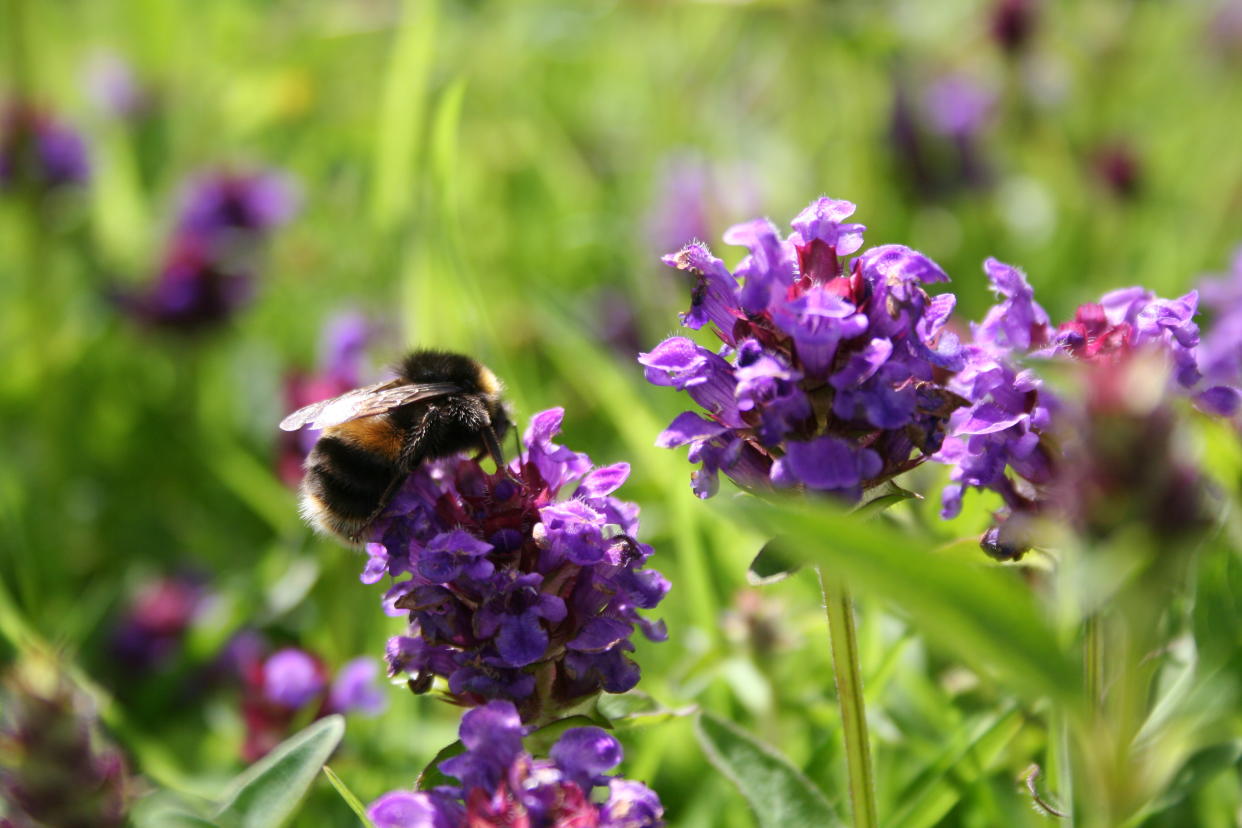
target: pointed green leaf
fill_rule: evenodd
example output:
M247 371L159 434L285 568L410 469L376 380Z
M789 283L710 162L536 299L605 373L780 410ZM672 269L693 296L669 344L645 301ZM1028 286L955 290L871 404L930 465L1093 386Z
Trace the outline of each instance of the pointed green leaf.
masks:
M419 774L415 786L417 790L428 790L443 785L451 786L458 784L456 779L449 777L439 770L438 765L444 761L465 751L465 747L460 740L455 740L437 753Z
M283 824L294 812L297 806L344 735L344 719L337 714L318 721L286 740L236 778L229 787L231 792L216 815L219 825L241 828L274 828Z
M783 580L801 568L803 562L785 550L790 540L779 536L764 544L748 568L747 577L748 582L756 586L774 583Z
M786 758L728 721L704 712L696 720L696 734L709 761L736 786L753 810L760 828L825 828L842 824L822 792Z

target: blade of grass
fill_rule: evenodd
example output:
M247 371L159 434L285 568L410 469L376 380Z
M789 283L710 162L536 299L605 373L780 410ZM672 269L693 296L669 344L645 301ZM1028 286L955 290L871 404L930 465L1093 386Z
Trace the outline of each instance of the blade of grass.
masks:
M426 110L426 101L436 39L437 5L435 0L406 0L402 23L396 34L389 65L385 78L376 132L372 186L372 218L382 230L391 230L411 212L416 192L415 175Z
M368 818L365 807L359 799L332 770L328 765L324 765L322 771L334 788L366 828L375 828L374 824Z

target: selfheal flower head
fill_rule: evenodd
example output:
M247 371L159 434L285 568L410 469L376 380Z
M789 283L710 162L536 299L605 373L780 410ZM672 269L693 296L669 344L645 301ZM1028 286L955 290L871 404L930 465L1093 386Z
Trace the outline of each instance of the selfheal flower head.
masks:
M459 732L465 751L438 764L443 774L458 779L460 784L421 791L398 790L383 795L368 807L367 816L379 828L473 828L477 826L527 826L534 828L656 828L663 825L663 809L656 794L641 783L605 774L621 763L622 749L614 737L596 726L566 730L550 750L549 759L535 758L522 745L527 732L512 702L497 700L465 713ZM595 787L607 788L606 799L598 803L591 796Z
M292 182L281 173L271 170L236 171L232 170L216 170L202 173L189 182L183 194L178 228L192 233L212 237L223 237L235 234L265 234L288 222L298 210L298 198Z
M127 678L134 671L145 671L159 666L175 654L186 631L205 605L208 598L207 591L199 579L183 575L159 578L143 584L133 596L111 634L111 649L113 654L124 666Z
M30 104L15 102L8 105L0 115L0 192L11 190L26 182L39 194L83 184L89 179L90 166L85 144L80 135L47 113Z
M57 665L34 660L20 663L6 679L0 699L0 800L13 825L96 826L107 828L129 824L126 815L131 794L124 755L103 735L97 716L84 697L62 676Z
M163 262L152 283L145 288L133 291L117 291L115 299L120 307L141 323L152 328L188 334L215 328L230 319L241 308L249 302L254 292L254 273L244 262L223 260L210 239L184 233L173 236Z
M538 720L598 691L624 692L636 684L640 672L629 656L635 627L652 641L665 638L663 627L640 616L639 611L657 607L669 585L658 572L642 567L653 550L638 541L638 507L612 496L629 474L625 463L595 468L589 457L554 443L564 414L560 408L535 414L523 439L524 451L507 469L487 474L477 460L460 456L424 464L415 470L372 529L363 581L369 583L392 577L383 605L391 615L409 614L409 634L392 638L386 651L391 675L410 674L413 687L424 690L437 675L447 680L448 695L459 704L476 706L497 698L515 701L524 721Z
M791 487L822 491L855 500L868 488L913 467L939 448L950 412L963 401L944 389L939 377L963 366L962 345L945 324L955 302L951 294L929 297L923 285L949 281L943 270L925 255L902 245L886 245L861 251L864 225L847 222L856 209L849 201L820 198L792 221L794 232L785 238L765 219L733 227L724 241L744 245L751 251L732 273L700 243L693 242L663 261L692 276L692 307L682 320L690 328L710 327L724 345L715 352L686 337L671 337L638 357L650 382L686 391L705 413L682 412L656 441L663 447L690 445L690 460L701 465L691 478L695 492L705 498L715 493L720 472L752 491Z
M1051 490L1067 491L1065 481L1084 460L1066 459L1069 446L1096 424L1078 402L1061 400L1047 388L1037 372L1041 360L1071 361L1089 366L1095 396L1130 374L1134 365L1160 365L1169 377L1168 390L1192 396L1200 407L1220 414L1235 410L1242 394L1235 385L1213 384L1204 375L1195 316L1199 298L1195 291L1176 299L1163 299L1140 287L1122 288L1078 308L1072 318L1054 329L1021 271L990 258L984 267L1001 301L973 329L973 341L964 347L964 367L949 380L949 388L970 403L952 414L948 437L934 459L953 466L943 497L942 517L951 518L959 512L966 488L989 489L999 494L1004 504L994 531L985 536L985 549L1001 557L1020 557L1026 548L1019 534L1032 518L1050 510L1065 519L1065 504L1052 503ZM1075 523L1085 525L1091 521L1085 517Z
M267 644L251 634L234 640L225 656L226 665L236 669L242 685L241 711L247 729L241 756L250 763L259 759L290 734L296 722L319 718L334 713L375 715L383 711L387 702L378 684L380 669L375 659L364 657L349 661L333 676L326 663L315 654L297 647L285 647L273 653L266 653Z
M216 328L233 317L252 297L262 254L273 230L290 220L297 209L297 199L290 181L280 172L263 170L246 172L214 171L199 175L188 184L163 263L151 284L141 289L114 289L114 298L121 309L148 326L178 333L193 333Z

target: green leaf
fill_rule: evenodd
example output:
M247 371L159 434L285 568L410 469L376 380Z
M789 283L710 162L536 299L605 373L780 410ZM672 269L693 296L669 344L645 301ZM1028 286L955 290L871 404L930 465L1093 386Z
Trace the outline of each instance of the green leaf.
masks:
M625 730L668 721L672 719L690 716L698 712L697 706L691 705L682 708L672 709L664 707L649 695L640 691L631 691L623 694L601 694L596 703L596 714L609 722L610 726L618 730Z
M1158 799L1147 812L1149 815L1171 807L1198 790L1218 775L1233 767L1235 774L1242 764L1242 740L1235 740L1206 747L1197 751L1187 760L1171 783L1167 786Z
M752 585L760 586L781 581L801 568L803 562L786 550L790 542L788 538L778 536L764 544L748 568L747 579Z
M922 496L906 489L889 480L865 493L861 501L852 509L852 514L861 518L869 518L879 514L894 505L906 500L923 500Z
M421 771L416 781L416 790L428 790L443 785L457 785L458 781L442 773L438 767L442 762L465 751L465 747L460 740L456 740L440 750Z
M374 828L374 824L368 818L365 807L361 801L335 773L325 764L322 769L324 774L338 793L360 820L366 828Z
M821 791L787 759L772 748L760 742L730 722L708 713L701 713L696 722L696 734L709 761L738 788L751 807L761 828L786 828L838 826L842 823Z
M927 539L908 535L876 521L865 521L826 500L793 500L765 501L751 496L732 499L721 514L773 535L790 539L787 553L845 579L853 589L884 598L912 618L921 632L954 652L967 663L984 667L1007 677L1016 691L1029 698L1046 696L1068 705L1082 705L1082 674L1078 663L1057 646L1055 631L1026 585L1009 573L974 556L949 555L931 548Z
M232 792L218 812L216 818L220 825L242 828L274 828L283 824L293 813L321 769L344 735L344 719L337 714L318 721L286 740L236 778L229 787Z

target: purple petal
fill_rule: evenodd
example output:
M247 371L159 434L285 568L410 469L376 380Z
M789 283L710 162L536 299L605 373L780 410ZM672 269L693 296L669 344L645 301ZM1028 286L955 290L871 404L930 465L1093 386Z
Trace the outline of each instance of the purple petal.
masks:
M1195 405L1207 413L1230 418L1242 408L1242 391L1236 388L1227 386L1214 386L1199 393L1195 398Z
M368 819L378 828L458 828L465 816L464 809L446 795L436 792L393 791L380 797L367 808Z
M630 467L628 463L621 462L593 470L580 482L577 492L578 496L593 497L600 497L610 494L622 485L628 477L630 472Z
M663 448L674 448L696 440L705 439L724 433L728 429L691 411L686 411L678 415L658 437L655 446Z
M543 657L548 645L548 635L534 612L525 612L519 615L508 616L502 620L499 631L495 640L498 651L506 666L517 668L531 664Z
M588 621L579 634L566 645L569 649L584 652L602 652L608 650L619 642L628 638L632 631L632 626L616 619L604 617L597 617Z
M573 783L577 784L584 792L589 792L593 786L605 784L604 773L620 764L624 755L620 742L600 727L580 727L566 730L552 747L548 755Z

